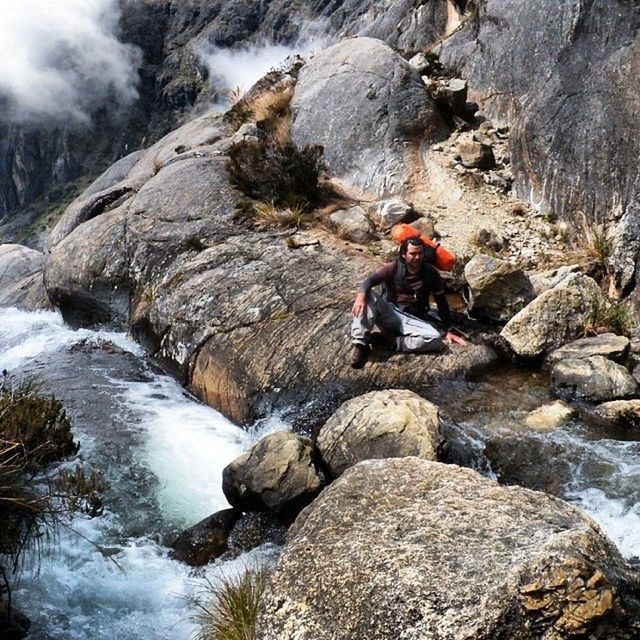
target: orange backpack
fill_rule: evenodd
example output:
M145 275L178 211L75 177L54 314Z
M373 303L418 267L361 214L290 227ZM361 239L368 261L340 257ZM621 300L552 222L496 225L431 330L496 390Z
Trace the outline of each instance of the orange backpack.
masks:
M391 238L400 245L406 239L410 237L418 236L426 246L432 249L434 257L433 263L436 268L443 271L450 271L454 266L456 259L455 255L427 236L422 234L416 229L408 224L397 224L391 230Z

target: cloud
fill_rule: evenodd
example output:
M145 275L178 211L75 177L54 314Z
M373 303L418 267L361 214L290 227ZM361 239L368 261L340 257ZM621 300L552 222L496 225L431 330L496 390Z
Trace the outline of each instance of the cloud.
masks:
M302 25L299 38L293 45L287 46L279 44L264 43L238 49L224 49L209 45L199 50L198 55L209 71L211 84L217 88L229 91L239 90L245 92L271 69L278 66L288 57L294 55L307 56L326 47L331 39L324 32L325 27L324 23L317 21Z
M35 120L88 121L91 113L99 106L116 109L129 104L137 98L137 69L143 57L136 47L119 42L116 37L119 15L118 0L3 0L0 24L0 102L3 106L2 118L14 122L26 122Z

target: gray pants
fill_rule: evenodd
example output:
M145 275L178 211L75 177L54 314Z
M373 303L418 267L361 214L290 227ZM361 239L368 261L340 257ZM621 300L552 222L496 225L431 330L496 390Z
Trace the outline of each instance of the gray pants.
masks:
M381 329L396 335L396 350L407 352L432 352L441 350L445 347L438 330L425 321L403 311L395 305L387 301L371 290L367 297L367 306L365 312L362 316L353 318L351 329L351 336L354 344L368 344L372 329L376 325Z

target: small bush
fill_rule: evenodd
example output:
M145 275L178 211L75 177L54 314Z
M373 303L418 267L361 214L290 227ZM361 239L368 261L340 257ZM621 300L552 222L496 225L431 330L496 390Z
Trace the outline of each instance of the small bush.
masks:
M187 250L192 250L197 252L201 252L207 248L200 238L194 235L186 237L183 243Z
M104 508L102 495L107 487L102 475L95 470L87 471L81 466L77 466L71 471L63 470L58 473L54 483L69 511L83 513L92 518L103 514Z
M77 452L78 446L73 440L70 421L61 402L54 397L43 394L33 380L25 380L19 383L6 376L0 384L0 438L6 441L18 444L24 457L24 467L33 470Z
M585 335L597 335L603 333L612 332L621 335L628 334L632 325L632 314L628 306L623 303L609 303L604 305L596 304L588 323L584 331Z
M281 144L271 140L259 142L253 141L241 141L231 147L227 166L231 181L245 196L264 202L271 202L278 207L297 206L304 210L309 210L320 201L322 195L319 180L324 167L322 160L323 148L315 145L299 149L292 143Z
M577 221L573 242L576 248L590 258L594 260L601 266L605 265L612 251L612 245L610 240L607 235L604 225L594 222L587 221L586 215L582 212L578 212Z
M195 621L199 624L200 628L194 640L253 640L255 635L255 625L259 603L264 592L266 581L266 570L248 570L241 576L234 578L225 578L218 584L207 581L205 588L200 597L196 602L198 612L195 617Z

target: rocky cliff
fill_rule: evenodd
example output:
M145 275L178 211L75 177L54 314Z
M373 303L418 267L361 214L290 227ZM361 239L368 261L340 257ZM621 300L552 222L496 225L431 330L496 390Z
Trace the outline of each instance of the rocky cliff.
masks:
M0 148L0 214L21 207L50 189L84 173L91 173L137 146L156 139L189 110L202 107L221 93L202 53L214 47L239 47L269 42L298 46L321 33L326 43L353 33L378 38L407 53L436 47L446 68L468 79L473 97L487 115L512 124L511 157L517 194L542 211L572 219L582 211L589 220L607 222L614 247L617 289L626 294L634 288L637 253L638 183L637 159L640 144L638 97L628 84L639 68L636 40L640 19L640 7L624 0L552 3L540 0L526 4L487 0L479 2L358 0L293 4L281 2L171 2L155 0L142 3L124 2L121 21L122 39L140 46L145 58L141 68L140 98L129 113L117 119L98 112L95 130L3 127ZM94 141L88 154L86 140Z

